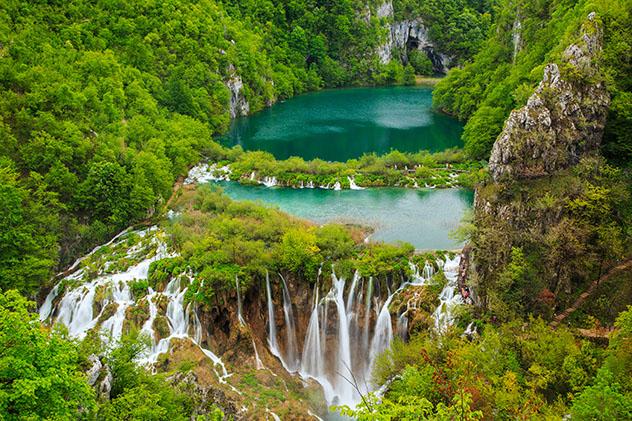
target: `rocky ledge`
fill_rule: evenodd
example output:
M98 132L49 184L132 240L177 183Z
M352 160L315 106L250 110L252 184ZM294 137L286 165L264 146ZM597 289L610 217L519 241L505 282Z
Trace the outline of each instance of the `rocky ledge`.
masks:
M543 79L524 107L513 111L507 120L501 134L494 144L489 164L490 173L495 182L511 179L528 178L549 175L578 163L582 156L596 152L601 144L610 98L598 69L597 58L602 48L602 31L593 12L582 27L582 36L578 42L569 46L563 53L560 65L553 63L545 66Z

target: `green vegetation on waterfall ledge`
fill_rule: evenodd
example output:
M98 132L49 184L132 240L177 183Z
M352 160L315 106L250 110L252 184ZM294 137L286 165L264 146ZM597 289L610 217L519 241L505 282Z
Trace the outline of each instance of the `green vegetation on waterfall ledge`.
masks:
M357 159L351 159L345 162L331 162L320 160L306 161L299 157L292 157L286 160L277 160L270 153L259 151L243 151L237 147L224 153L209 166L214 177L229 176L230 180L249 185L258 185L267 177L275 177L277 185L296 188L310 184L317 186L332 186L337 182L344 188L350 188L350 177L359 187L432 187L445 188L458 186L472 188L486 177L484 162L474 162L466 159L462 151L458 149L450 149L442 152L430 153L423 151L416 153L406 153L394 151L384 155L366 154Z

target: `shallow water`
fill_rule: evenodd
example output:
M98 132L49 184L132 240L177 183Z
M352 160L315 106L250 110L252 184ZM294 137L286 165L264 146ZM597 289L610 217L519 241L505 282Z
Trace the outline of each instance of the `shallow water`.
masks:
M240 145L247 150L262 150L271 152L277 159L285 159L291 156L300 156L307 160L317 158L333 161L345 161L369 152L386 153L393 149L411 152L422 150L437 151L462 145L460 138L462 126L457 120L432 110L432 89L425 87L382 87L327 90L298 96L250 116L234 120L229 131L221 140L225 145Z
M369 238L373 241L382 241L389 242L404 241L410 243L418 249L457 249L461 244L449 238L449 232L457 227L464 212L471 207L473 200L473 192L465 189L419 190L396 188L377 188L362 190L342 190L273 188L244 186L234 182L221 182L221 186L230 197L237 200L253 200L276 206L286 212L320 224L328 222L354 223L372 227L375 231Z

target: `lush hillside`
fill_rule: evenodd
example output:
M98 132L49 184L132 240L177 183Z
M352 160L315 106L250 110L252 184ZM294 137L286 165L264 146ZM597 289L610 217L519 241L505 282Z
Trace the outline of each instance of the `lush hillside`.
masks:
M78 255L128 225L152 216L169 197L174 180L202 157L225 158L227 153L211 140L214 134L225 132L232 116L255 112L281 99L326 86L414 82L413 67L404 68L401 62L382 63L375 52L388 37L388 23L377 16L378 3L346 0L324 5L317 2L253 2L179 1L24 2L11 0L0 6L0 176L2 180L2 233L0 243L0 287L16 287L29 294ZM456 2L450 13L459 14L464 6Z
M612 96L612 105L607 125L603 148L606 155L618 163L628 163L632 156L630 148L632 128L630 93L632 89L630 55L632 35L630 31L632 24L630 13L632 6L629 0L583 0L579 1L552 0L539 2L525 1L500 1L497 9L496 21L488 39L473 60L461 69L455 69L438 85L434 95L435 106L467 122L463 136L467 151L472 157L487 159L493 143L500 132L510 111L525 104L542 75L544 64L558 61L562 52L579 28L584 18L591 12L596 12L603 22L604 36L604 50L600 58L608 89Z
M313 409L326 413L324 387L333 385L289 373L282 355L296 357L311 336L311 358L341 388L341 371L362 372L362 381L384 388L380 398L368 393L357 408L339 407L345 414L364 420L451 419L558 419L603 420L632 418L632 291L630 285L632 238L632 99L631 86L632 0L337 0L16 1L0 4L0 349L0 419L267 419L272 409L288 419L308 419ZM238 115L255 112L279 100L322 87L412 83L416 74L435 72L431 54L447 54L457 65L435 89L435 106L465 121L465 151L371 154L342 163L294 158L278 162L268 153L225 148L212 140ZM269 176L288 186L356 179L369 186L430 184L434 186L477 185L473 216L458 232L470 242L461 259L447 252L416 253L411 245L372 244L364 227L333 225L317 226L255 203L234 202L215 188L174 183L205 156L218 176L229 169L234 180L251 185ZM53 273L108 239L67 275L53 280ZM112 238L119 230L142 222L155 227ZM344 367L343 353L366 356L359 367ZM41 321L25 295L46 303ZM138 365L151 350L151 368Z

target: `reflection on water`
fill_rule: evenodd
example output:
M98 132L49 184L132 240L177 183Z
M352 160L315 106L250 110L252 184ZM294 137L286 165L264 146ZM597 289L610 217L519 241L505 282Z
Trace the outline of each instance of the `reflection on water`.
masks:
M453 118L432 111L431 89L419 87L384 87L329 90L299 96L247 117L236 119L227 135L222 138L223 143L230 145L240 144L247 150L263 150L271 152L278 160L297 155L306 159L319 158L332 161L345 161L369 152L386 153L393 149L412 152L423 149L437 151L456 146L462 146L460 139L462 125Z
M421 190L394 188L375 188L358 191L346 190L338 191L319 189L296 189L243 186L233 182L224 182L220 185L231 198L239 200L255 200L274 205L286 212L318 223L335 222L360 224L375 228L371 240L391 242L404 241L412 244L418 249L452 249L460 246L447 235L457 227L465 210L471 207L473 200L473 192L465 189Z

